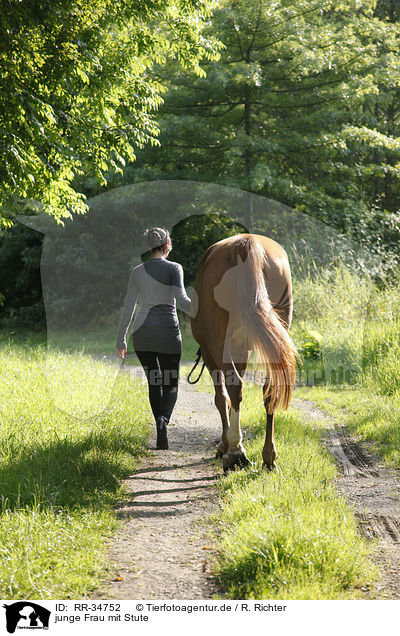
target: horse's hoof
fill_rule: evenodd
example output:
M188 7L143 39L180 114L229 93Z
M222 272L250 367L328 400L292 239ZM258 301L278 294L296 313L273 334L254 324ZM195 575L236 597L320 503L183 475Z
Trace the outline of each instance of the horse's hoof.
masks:
M244 453L233 453L229 455L223 457L223 469L225 474L231 470L235 470L237 468L241 469L252 465Z
M224 455L224 451L225 447L222 441L221 440L218 444L215 457L217 458L215 459L222 459Z
M263 469L264 470L268 472L276 471L277 469L275 462L272 462L272 464L270 463L263 463L262 467Z

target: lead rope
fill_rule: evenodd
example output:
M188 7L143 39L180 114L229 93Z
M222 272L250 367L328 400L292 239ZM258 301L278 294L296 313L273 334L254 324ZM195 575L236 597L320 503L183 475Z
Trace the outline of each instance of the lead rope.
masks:
M190 380L191 375L192 375L199 363L201 358L201 348L199 347L197 351L197 357L193 367L189 373L187 377L187 380L190 385L195 384L199 381L202 374L204 370L205 364L203 360L203 364L200 372L196 380Z

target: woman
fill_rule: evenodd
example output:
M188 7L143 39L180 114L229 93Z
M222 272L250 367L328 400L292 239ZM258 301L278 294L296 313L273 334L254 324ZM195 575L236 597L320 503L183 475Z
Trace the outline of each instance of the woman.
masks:
M182 265L166 259L172 247L169 231L157 227L146 230L145 235L149 250L149 259L132 270L119 328L117 343L117 355L122 358L126 358L127 350L126 336L133 317L138 296L141 300L141 306L135 316L133 327L133 346L147 377L150 403L156 423L157 433L157 449L168 449L168 442L166 426L170 420L178 395L179 368L182 348L182 341L176 309L176 305L188 314L191 309L191 301L184 288Z

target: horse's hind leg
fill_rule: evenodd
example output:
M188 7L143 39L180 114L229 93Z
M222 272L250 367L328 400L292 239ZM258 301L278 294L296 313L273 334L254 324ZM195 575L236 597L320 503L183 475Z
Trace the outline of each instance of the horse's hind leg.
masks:
M225 372L227 383L227 388L231 403L231 407L229 413L228 446L228 451L223 456L223 467L225 472L236 467L246 467L251 463L246 456L242 441L242 434L240 424L240 406L243 395L243 382L242 377L244 374L247 364L247 362L243 364L237 364L236 367L240 377L234 374L229 378L231 382L228 382L228 378L227 369Z
M275 461L277 457L276 447L274 441L274 413L268 413L269 397L264 402L266 410L266 434L264 446L262 451L263 463L264 467L268 470L272 470L276 468Z
M230 400L225 385L225 383L222 371L215 369L213 373L214 386L215 390L215 404L220 414L222 425L222 437L217 449L216 458L222 458L228 452L229 440L228 441L229 422Z
M269 401L268 396L264 402L266 410L266 434L264 446L262 451L263 465L267 470L272 470L276 468L275 461L277 457L277 453L274 441L274 413L268 413ZM291 323L293 306L292 293L290 279L289 277L289 281L285 286L279 301L279 309L277 305L275 308L278 312L280 318L288 330ZM263 392L265 393L266 387L266 383L263 388Z
M218 446L216 456L217 458L221 458L228 452L228 439L229 419L230 399L226 389L224 376L222 371L218 369L211 356L206 345L201 346L202 355L213 381L215 394L215 404L220 414L222 426L222 434L221 441Z

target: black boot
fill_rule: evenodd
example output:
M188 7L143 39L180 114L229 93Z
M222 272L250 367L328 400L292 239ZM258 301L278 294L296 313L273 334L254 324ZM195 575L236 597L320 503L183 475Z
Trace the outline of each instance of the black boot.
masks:
M157 433L157 443L156 448L159 450L164 450L168 449L168 445L167 430L166 426L168 421L165 417L159 416L156 423Z

